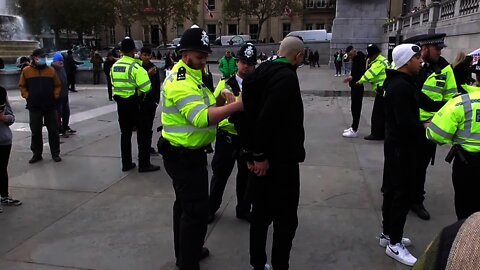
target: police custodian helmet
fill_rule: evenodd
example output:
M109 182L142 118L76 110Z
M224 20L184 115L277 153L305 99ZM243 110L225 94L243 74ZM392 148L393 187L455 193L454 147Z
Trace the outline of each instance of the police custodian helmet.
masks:
M254 45L250 43L246 43L240 48L236 55L237 59L241 60L246 63L249 64L257 64L257 51Z
M190 28L185 31L182 36L179 43L178 48L177 48L179 52L186 51L197 51L207 53L211 53L212 51L210 47L209 40L207 33L203 29L199 28Z
M125 53L128 53L134 51L136 49L134 41L129 37L125 37L122 41L121 44L121 48L120 50Z

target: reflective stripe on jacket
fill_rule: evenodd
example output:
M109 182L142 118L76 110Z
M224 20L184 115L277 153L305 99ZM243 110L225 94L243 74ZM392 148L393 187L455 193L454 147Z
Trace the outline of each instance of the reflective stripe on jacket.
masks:
M170 74L165 80L162 87L162 111L161 120L163 127L162 136L174 146L192 149L197 149L205 146L211 143L215 140L217 125L209 125L208 116L208 108L216 105L216 100L212 92L205 85L202 81L202 71L192 69L186 65L183 61L179 61L172 69ZM180 67L186 68L186 73L184 77L177 75Z
M451 65L448 65L444 68L443 68L440 74L432 73L427 79L424 84L422 88L422 92L426 94L429 98L435 101L447 101L453 98L457 93L457 87L456 82L453 71ZM434 116L435 112L430 112L420 109L420 121L426 121L430 119Z
M142 66L140 60L132 58L128 56L123 56L113 65L110 71L110 75L113 87L113 94L120 97L125 98L131 97L133 95L137 92L138 95L149 92L151 89L151 83L147 72Z
M427 138L440 144L460 144L465 151L478 153L480 150L480 87L476 87L470 86L469 89L473 91L468 93L454 98L447 102L434 116L426 131Z
M370 83L372 84L372 88L375 92L376 91L383 86L383 83L386 77L386 73L385 70L391 67L388 61L384 56L380 55L378 55L376 59L371 62L370 66L362 77L358 82L360 84Z

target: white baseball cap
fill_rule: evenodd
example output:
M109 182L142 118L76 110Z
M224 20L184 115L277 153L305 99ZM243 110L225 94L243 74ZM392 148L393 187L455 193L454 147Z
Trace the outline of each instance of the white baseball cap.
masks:
M395 65L396 68L398 69L402 67L409 62L411 58L415 55L420 53L421 49L420 47L414 44L402 44L395 47L392 53L393 61Z

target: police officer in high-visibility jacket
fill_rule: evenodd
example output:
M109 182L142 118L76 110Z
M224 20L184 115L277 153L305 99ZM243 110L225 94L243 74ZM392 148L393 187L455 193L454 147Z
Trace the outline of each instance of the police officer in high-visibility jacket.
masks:
M444 42L445 34L429 34L415 36L404 40L404 43L413 43L421 46L421 53L424 64L417 83L423 93L434 101L447 101L454 97L457 93L457 86L452 67L441 55L441 50L446 46ZM415 183L413 188L411 210L416 213L419 218L426 220L430 219L430 215L423 204L425 197L425 191L424 186L426 178L426 173L429 163L434 160L436 145L425 138L418 148L418 159L415 176ZM420 109L420 121L423 123L429 122L436 112Z
M227 90L223 90L217 99L213 94L213 89L209 89L204 83L204 70L210 49L208 35L203 29L197 27L186 30L181 38L178 49L182 59L172 69L170 75L164 80L162 95L162 113L161 118L163 129L158 144L159 153L163 156L165 170L172 179L176 197L173 208L173 217L174 245L177 264L181 270L199 270L199 260L208 256L210 252L203 245L207 230L208 210L208 187L207 152L216 136L217 124L235 112L243 110L243 105L241 101L236 102L233 93Z
M237 162L236 193L237 197L236 214L237 218L249 221L250 217L251 204L245 197L249 170L248 170L246 161L240 158L240 153L242 144L237 131L232 123L226 119L219 123L215 146L215 152L212 161L212 177L210 187L210 191L209 206L210 210L209 221L213 221L215 213L221 206L223 194L229 177L232 172L235 162ZM237 98L241 95L243 79L254 71L257 63L257 50L253 44L247 43L240 48L236 56L237 73L226 79L220 80L213 95L218 96L223 89L229 89Z
M386 69L390 67L388 60L381 54L381 50L374 44L369 44L367 47L367 57L369 60L369 67L362 77L356 84L361 85L368 83L372 83L372 88L376 93L371 119L371 133L363 139L370 140L383 140L385 133L385 119L383 83L386 77Z
M140 113L140 107L145 94L151 90L151 83L147 71L143 68L140 60L133 58L136 51L134 41L127 36L121 43L121 49L123 56L111 68L110 75L113 87L113 97L117 104L118 117L121 133L121 145L122 171L129 171L137 165L132 160L131 139L134 128L137 128L137 138L139 157L139 172L159 171L160 167L150 163L150 146L148 143L148 130L141 120Z
M451 162L453 157L452 176L452 180L455 193L455 209L458 220L467 218L472 214L480 210L480 201L478 198L478 192L480 189L480 181L478 181L478 169L480 166L480 102L480 87L466 85L462 85L468 93L451 99L444 107L437 112L428 126L426 132L427 138L439 144L453 144L452 150L447 157L447 161Z

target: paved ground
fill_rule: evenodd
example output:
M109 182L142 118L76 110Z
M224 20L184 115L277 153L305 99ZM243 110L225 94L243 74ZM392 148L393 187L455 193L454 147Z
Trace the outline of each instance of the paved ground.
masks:
M27 164L31 154L29 147L28 117L18 91L9 91L9 96L18 120L14 127L14 144L9 166L11 194L25 202L21 207L4 209L4 213L0 214L0 270L45 270L72 269L121 270L125 269L164 270L175 269L172 239L172 207L174 196L169 177L163 171L140 175L136 170L126 173L121 172L118 122L114 103L107 100L106 88L80 85L78 93L71 94L72 126L78 133L62 140L62 163L54 163L49 156L48 144L44 146L44 161L31 165ZM304 67L299 72L304 93L307 159L301 166L301 198L299 210L299 225L291 256L291 270L306 269L407 269L385 255L376 238L381 231L381 196L380 189L383 161L383 144L379 142L341 138L341 131L350 125L349 101L348 97L323 97L329 93L323 90L334 90L343 95L348 95L347 89L330 70ZM203 270L237 270L250 269L248 262L248 224L234 218L235 201L234 178L230 178L219 217L209 228L206 244L213 254L201 264ZM437 165L429 169L426 206L431 211L432 220L425 222L412 215L407 220L406 235L412 238L414 245L411 250L414 255L420 255L434 235L444 226L455 221L449 166L443 160L447 149L442 147L437 155ZM361 137L369 133L369 120L374 99L365 97L360 130ZM153 163L162 164L161 158L155 157ZM157 117L155 127L160 123Z

